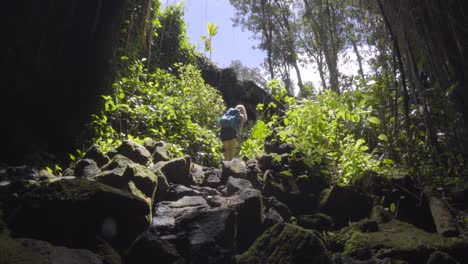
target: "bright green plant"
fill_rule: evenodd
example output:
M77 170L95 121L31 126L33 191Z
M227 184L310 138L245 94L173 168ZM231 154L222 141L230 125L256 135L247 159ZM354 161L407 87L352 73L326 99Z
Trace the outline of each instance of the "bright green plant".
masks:
M220 158L219 150L221 143L217 137L218 120L222 113L224 108L222 97L216 89L205 84L198 70L191 66L177 66L179 75L175 76L163 70L158 69L154 73L148 72L141 61L135 61L127 71L128 75L114 84L115 94L111 96L103 96L105 101L103 111L98 115L94 115L92 126L95 133L94 143L100 145L102 149L106 151L120 144L122 138L128 138L141 139L149 137L157 141L161 140L178 145L180 153L190 154L195 161L206 164L217 164Z
M286 113L284 120L284 125L279 128L279 135L283 141L291 143L296 147L296 151L303 154L307 163L312 166L323 165L324 171L335 177L338 181L346 183L354 180L361 176L366 170L378 170L380 162L369 153L369 149L361 135L362 131L372 123L378 122L378 118L371 116L372 110L366 103L366 98L358 91L350 91L339 95L331 91L324 91L316 96L314 100L303 100L291 105Z
M211 54L213 50L212 44L212 40L214 36L218 33L219 26L213 22L207 24L207 30L208 36L201 36L200 39L205 42L204 43L205 51L210 52L209 54L210 54L209 58L211 59Z

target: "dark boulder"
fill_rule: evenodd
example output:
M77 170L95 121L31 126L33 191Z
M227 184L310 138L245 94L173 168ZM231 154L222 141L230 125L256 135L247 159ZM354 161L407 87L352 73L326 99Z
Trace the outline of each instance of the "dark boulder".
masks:
M253 187L260 190L263 184L263 175L259 167L259 165L257 159L251 159L246 162L247 171L246 175L246 179L250 181L252 183Z
M263 155L257 158L258 164L258 166L261 171L271 170L273 166L274 160L274 159L273 155L269 154L265 154L267 155Z
M208 209L210 208L208 204L204 198L200 196L186 196L176 201L164 201L156 204L154 211L154 216L152 222L151 228L156 234L163 235L167 235L172 233L175 227L175 223L176 219L181 217L192 212L204 209Z
M318 214L308 215L300 215L296 216L297 225L298 225L304 228L317 230L318 231L327 231L332 229L334 225L333 219L332 218L328 216L323 214L317 213Z
M151 153L142 145L136 142L128 140L124 140L120 146L116 149L118 153L128 158L134 162L142 165L146 165L150 159L151 155Z
M64 176L74 176L80 178L90 178L95 176L100 173L101 173L101 171L95 161L90 159L81 159L75 164L71 167L65 170L63 173Z
M265 172L264 180L264 184L262 190L265 196L273 196L283 203L286 204L293 214L306 214L315 213L317 210L318 201L317 196L312 193L302 193L299 188L293 175L292 175L287 171L278 172L269 170Z
M186 250L181 253L186 256L187 262L196 264L234 263L233 260L236 250L236 214L234 210L229 208L223 209L218 209L198 210L178 218L176 222L177 235L182 247L186 246Z
M271 208L278 212L281 216L286 222L289 222L292 215L290 210L289 210L288 206L283 203L282 203L275 198L275 197L272 196L270 197L263 198L263 200L265 205L265 209L268 210Z
M3 211L4 215L7 216L16 208L21 200L21 197L27 193L36 189L40 187L41 183L37 181L31 180L22 180L18 181L10 182L6 182L0 185L0 211Z
M331 189L324 191L320 204L320 212L321 212L332 217L338 227L346 226L350 222L358 221L369 216L371 212L373 204L372 198L366 193L359 188L354 186L340 186L336 185Z
M169 183L180 184L184 185L188 187L196 184L190 172L191 166L191 159L189 155L184 157L177 158L166 162L159 162L150 169L154 172L160 170L164 175L167 179Z
M138 237L135 241L130 247L126 261L127 264L151 264L155 263L180 264L186 263L184 259L181 256L174 244L152 233L147 231Z
M459 262L446 253L444 252L438 251L434 251L429 257L427 264L458 264L461 262Z
M193 189L198 191L202 193L205 198L207 198L213 196L219 196L223 195L216 189L204 186L192 186Z
M22 180L37 180L39 176L38 172L36 170L29 166L24 165L22 166L12 166L8 167L0 168L0 182L10 182Z
M270 208L268 212L265 214L263 226L264 228L264 230L266 230L278 223L284 222L284 220L281 216L274 208Z
M204 196L202 192L193 189L179 184L170 184L170 185L166 200L169 201L175 201L180 199L184 197L185 196Z
M149 226L149 220L150 210L145 201L133 195L94 181L83 179L63 179L51 182L29 192L24 195L15 211L9 218L9 223L15 237L28 237L48 241L57 245L80 248L93 248L96 243L96 236L102 236L112 244L118 250L126 249L135 238L139 234Z
M108 163L109 163L110 159L102 150L99 146L93 145L87 150L83 156L83 159L89 159L95 161L98 167L100 168Z
M236 158L230 161L223 161L222 164L222 168L221 181L224 185L226 183L229 177L242 178L246 179L247 173L247 168L244 161Z
M302 193L318 195L329 185L326 178L322 174L308 175L303 174L304 175L301 175L296 178L296 182L299 189Z
M18 240L24 248L39 255L37 259L41 259L45 262L42 263L53 264L60 264L64 263L71 264L105 264L102 260L100 256L87 249L73 249L65 247L59 246L55 246L47 242L33 239L25 239L23 238Z
M206 171L204 175L204 180L202 184L202 185L207 187L216 188L222 185L221 178L222 171L217 169L213 169Z
M229 196L233 195L237 192L241 190L248 189L248 188L252 189L253 187L250 181L249 181L245 179L230 177L229 177L226 184L226 191L225 191L228 197Z
M262 197L260 191L248 188L240 190L233 195L228 197L216 196L211 197L208 201L211 207L234 208L238 216L237 237L237 248L238 252L242 252L246 250L261 233L263 225L263 206Z

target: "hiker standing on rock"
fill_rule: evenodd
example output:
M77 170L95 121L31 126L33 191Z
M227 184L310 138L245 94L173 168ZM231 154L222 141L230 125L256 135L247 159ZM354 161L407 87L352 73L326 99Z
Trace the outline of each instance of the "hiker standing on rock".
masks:
M221 129L220 132L220 139L222 140L223 144L224 160L229 161L233 159L235 150L238 144L239 140L239 136L247 119L248 119L246 110L244 106L240 104L233 108L229 108L223 115L220 120Z

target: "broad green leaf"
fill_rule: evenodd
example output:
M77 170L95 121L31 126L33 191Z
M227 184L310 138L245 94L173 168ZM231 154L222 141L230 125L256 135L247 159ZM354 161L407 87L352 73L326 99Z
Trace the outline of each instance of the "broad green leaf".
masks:
M381 123L380 119L379 119L376 117L371 116L371 117L368 118L368 121L375 124L379 125Z
M394 164L393 160L389 159L384 159L382 162L383 164L388 165L394 165Z
M381 134L378 136L378 140L379 139L383 141L388 142L388 138L385 134Z

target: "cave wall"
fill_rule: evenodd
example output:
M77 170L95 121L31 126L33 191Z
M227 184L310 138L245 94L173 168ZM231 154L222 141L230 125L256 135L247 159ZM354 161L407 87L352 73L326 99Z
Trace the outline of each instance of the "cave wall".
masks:
M468 47L468 22L467 18L468 6L463 1L453 0L415 0L411 1L383 1L384 11L395 34L398 44L404 55L411 54L415 57L410 62L411 70L415 71L413 79L419 79L422 73L437 81L443 90L448 91L453 87L455 87L451 98L457 109L463 116L465 128L468 132L468 65L467 61Z
M33 163L48 153L53 153L57 159L64 159L67 153L73 152L76 147L77 139L82 132L92 113L96 112L100 103L100 95L110 88L116 74L116 51L124 21L130 17L134 16L132 8L136 5L147 6L151 0L59 0L40 1L27 0L23 1L7 1L0 12L3 25L7 25L0 46L0 67L2 78L0 113L1 135L4 142L0 148L0 163L14 164Z
M281 103L280 103L262 88L252 81L239 81L234 70L230 68L219 69L211 65L199 65L202 73L202 76L206 83L214 87L221 92L222 96L227 108L234 107L239 104L243 104L245 106L249 120L256 120L258 115L256 108L258 104L264 104L265 106L272 102L279 106L275 109L275 113L281 115L284 113L285 109Z

